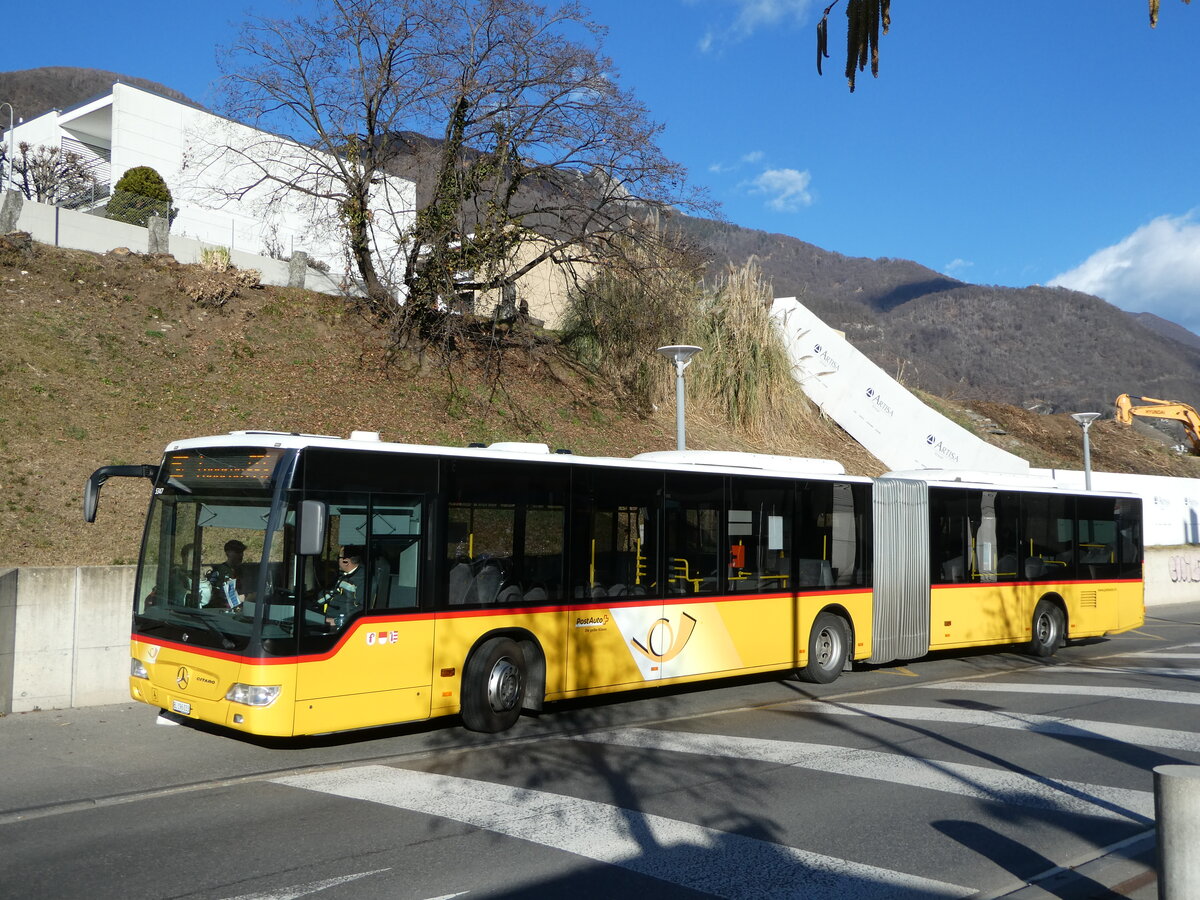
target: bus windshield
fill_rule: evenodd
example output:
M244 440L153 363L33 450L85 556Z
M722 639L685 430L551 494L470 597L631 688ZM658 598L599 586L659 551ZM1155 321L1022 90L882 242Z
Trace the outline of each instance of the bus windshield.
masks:
M246 651L252 640L256 602L260 596L277 594L274 582L281 570L282 540L270 541L267 529L271 510L273 472L279 453L267 460L260 451L251 464L257 471L247 468L245 454L231 453L219 458L199 453L168 455L164 484L158 488L145 535L140 561L134 611L134 631L140 635L232 652ZM274 637L284 638L288 632L276 623Z

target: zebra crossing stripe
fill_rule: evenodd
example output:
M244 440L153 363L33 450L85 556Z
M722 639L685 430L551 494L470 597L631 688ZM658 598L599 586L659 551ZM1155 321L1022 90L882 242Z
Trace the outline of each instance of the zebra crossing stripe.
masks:
M376 765L272 779L277 784L385 805L455 821L608 864L692 889L727 898L780 898L886 900L897 898L964 897L976 893L969 888L798 849L741 835L593 801L486 782Z
M1153 821L1153 793L1054 779L1011 771L933 760L871 750L846 748L834 745L634 728L580 735L575 740L630 747L772 763L833 774L907 785L982 800L1044 810L1143 822Z
M1074 695L1178 704L1200 705L1200 693L1159 689L1116 686L1063 684L1057 681L1053 684L1040 684L993 682L952 682L916 685L917 687L931 689L935 688L953 691L1021 693L1056 695Z
M800 712L822 715L867 717L892 721L931 721L1026 731L1032 733L1075 738L1109 740L1145 747L1200 752L1200 735L1194 732L1126 724L1006 711L999 712L953 708L934 708L881 704L816 703L798 706Z

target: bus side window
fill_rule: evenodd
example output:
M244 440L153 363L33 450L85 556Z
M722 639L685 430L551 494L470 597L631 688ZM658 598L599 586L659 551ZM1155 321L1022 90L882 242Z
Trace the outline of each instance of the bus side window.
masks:
M575 472L571 561L571 581L574 598L578 600L598 600L612 596L661 596L658 527L663 479L660 474L621 470L595 469Z
M719 548L723 486L722 477L668 473L665 505L667 582L668 592L675 594L711 594L719 591L720 579Z
M369 556L371 569L368 609L416 609L419 604L419 582L422 540L422 502L416 500L409 504L374 504L372 510Z
M789 591L795 582L792 567L792 532L795 483L789 481L735 477L730 480L730 501L727 513L727 540L729 551L726 576L729 592Z

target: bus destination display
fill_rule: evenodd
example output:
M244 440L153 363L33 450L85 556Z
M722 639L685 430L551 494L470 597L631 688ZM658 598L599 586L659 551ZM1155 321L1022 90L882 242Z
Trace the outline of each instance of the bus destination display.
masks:
M250 450L215 453L210 452L185 452L167 455L167 467L170 480L190 485L203 485L217 487L230 487L247 486L264 487L270 484L281 451L274 449L255 449Z

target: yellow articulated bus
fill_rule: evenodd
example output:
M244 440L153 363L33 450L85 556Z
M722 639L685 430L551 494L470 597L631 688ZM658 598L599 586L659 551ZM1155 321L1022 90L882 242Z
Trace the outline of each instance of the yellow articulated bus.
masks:
M1143 622L1141 508L1136 497L962 480L962 474L924 472L873 479L850 477L832 461L697 451L650 453L630 459L584 458L531 443L455 448L384 443L373 433L356 432L350 439L259 431L172 442L159 465L101 467L87 481L83 514L94 521L100 488L112 476L146 477L154 483L134 596L130 684L132 698L170 712L258 735L288 736L333 732L458 714L468 729L500 732L548 701L752 673L794 670L805 680L828 683L854 663L916 659L934 649L1023 642L1033 654L1050 655L1064 640L1134 628Z

